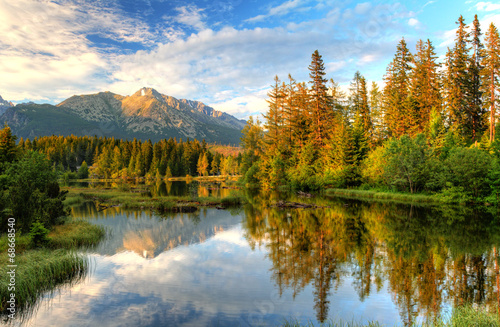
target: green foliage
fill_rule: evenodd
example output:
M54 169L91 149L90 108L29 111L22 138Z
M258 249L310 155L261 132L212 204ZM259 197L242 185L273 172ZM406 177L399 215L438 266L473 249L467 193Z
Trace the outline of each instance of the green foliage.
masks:
M445 162L445 165L447 169L447 180L455 186L463 188L465 193L476 198L482 197L489 194L490 190L488 183L488 177L492 162L491 156L487 153L475 147L469 148L453 148L448 158Z
M259 185L259 181L258 177L259 171L259 162L254 162L250 168L245 173L243 178L243 182L247 185L254 187Z
M4 182L4 192L5 205L9 210L9 214L16 218L17 229L27 232L30 229L35 217L48 228L57 223L59 218L66 215L62 202L64 199L66 192L61 192L57 181L57 177L46 157L40 153L28 151L18 160L9 165L5 176L0 180ZM6 223L0 228L5 229Z
M77 178L80 179L85 179L89 177L89 171L88 166L86 162L87 161L83 161L78 171Z
M401 190L413 193L422 190L428 177L428 168L427 163L430 153L425 137L422 133L413 138L405 135L398 139L394 139L387 144L387 148L385 158L387 165L384 171L386 181L390 184Z
M33 222L29 234L31 240L35 247L40 247L46 245L47 241L48 241L47 236L49 232L49 230L44 227L43 223L37 220L38 221Z
M5 124L3 129L0 132L0 165L5 163L9 163L15 160L18 154L18 150L15 143L17 136L13 135L10 128Z
M386 147L381 146L369 153L369 154L363 162L361 168L361 175L364 182L374 187L382 185L385 183L385 175L384 173L386 165Z

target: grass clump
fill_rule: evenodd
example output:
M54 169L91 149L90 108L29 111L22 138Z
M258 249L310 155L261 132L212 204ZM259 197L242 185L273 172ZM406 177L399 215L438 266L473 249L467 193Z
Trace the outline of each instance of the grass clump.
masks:
M79 279L84 276L89 263L86 258L65 249L52 250L44 249L26 251L23 255L16 256L16 284L15 282L16 306L17 310L25 309L34 305L41 294L46 291L52 289L58 284L72 280ZM8 313L7 308L7 301L10 297L9 285L10 277L7 273L8 271L8 258L7 253L2 253L0 257L0 313L4 314Z
M104 227L91 224L85 221L76 221L57 226L48 235L48 246L52 248L74 248L84 246L89 247L97 245L100 240L104 237L106 233Z
M352 198L364 198L376 200L387 200L403 202L424 203L439 203L443 202L439 197L432 195L418 194L400 193L382 192L367 190L345 189L326 189L326 195L333 196L338 196Z
M476 327L495 327L500 326L500 320L499 316L494 314L488 313L485 309L479 308L474 308L469 305L465 305L467 306L459 307L454 309L450 320L447 324L443 324L442 326L457 327L467 327L471 326Z
M352 321L350 322L341 320L335 321L331 320L322 324L319 326L324 327L379 327L383 326L381 325L377 322L369 322L366 324L364 324ZM283 324L282 327L313 327L315 326L311 321L307 324L302 324L296 320L287 321Z
M35 222L30 234L16 235L16 255L15 259L16 271L15 293L16 297L16 307L19 312L33 306L42 293L52 289L59 284L71 281L78 281L85 273L88 266L88 262L86 257L75 253L72 249L83 246L95 246L105 235L105 229L101 226L93 225L85 221L76 221L54 226L50 232L41 226L37 227ZM8 235L3 235L0 240L0 315L10 314L6 310L11 291L9 291L10 275L7 275L9 262L8 251Z

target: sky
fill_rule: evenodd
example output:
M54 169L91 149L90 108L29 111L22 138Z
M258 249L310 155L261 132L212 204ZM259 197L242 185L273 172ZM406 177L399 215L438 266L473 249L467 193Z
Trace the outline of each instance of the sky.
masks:
M317 49L322 56L328 79L332 78L341 85L347 86L357 70L369 81L381 82L388 63L392 60L398 42L404 37L412 51L418 39L431 40L439 56L444 56L447 48L452 46L458 17L462 14L469 25L477 13L483 33L492 21L500 29L500 3L471 0L390 1L284 0L267 1L255 0L190 1L170 0L0 0L0 96L15 103L31 101L56 104L73 95L109 91L122 95L131 95L142 87L151 87L166 95L199 101L243 119L261 114L267 110L266 96L275 75L286 82L289 74L299 82L307 81L312 53Z

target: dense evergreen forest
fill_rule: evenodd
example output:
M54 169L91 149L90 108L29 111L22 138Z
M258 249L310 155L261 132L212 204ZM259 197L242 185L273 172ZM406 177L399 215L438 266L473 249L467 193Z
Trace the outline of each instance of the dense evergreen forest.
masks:
M393 191L437 193L452 197L460 197L465 201L488 197L496 199L500 186L500 141L494 136L499 129L496 108L499 103L500 41L497 28L491 23L483 38L477 15L471 25L467 27L462 16L458 20L454 46L448 49L444 63L439 63L431 41L417 41L415 53L410 51L404 38L398 44L395 56L387 68L382 89L373 81L370 87L361 73L356 72L346 95L333 79L327 80L322 57L317 50L312 55L309 82L297 82L290 75L285 83L276 77L268 96L269 109L263 123L250 119L244 130L242 144L245 150L240 168L248 185L259 185L269 190L286 184L300 189L343 188L381 189Z
M136 139L132 141L104 137L46 136L32 139L34 141L20 139L18 146L22 151L31 150L40 152L46 155L56 171L64 173L68 176L83 178L91 177L96 178L129 178L144 177L151 178L196 175L204 176L211 175L233 175L238 173L238 160L242 159L235 155L235 150L231 148L233 155L223 155L220 147L214 146L217 151L209 151L209 146L205 141L189 140L185 141L173 139L165 139L153 144L150 140L143 142Z

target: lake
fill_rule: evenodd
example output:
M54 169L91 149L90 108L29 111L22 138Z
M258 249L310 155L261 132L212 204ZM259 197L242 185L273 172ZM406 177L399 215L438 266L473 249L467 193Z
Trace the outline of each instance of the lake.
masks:
M225 210L202 208L194 213L160 215L150 211L125 210L118 207L98 212L93 203L88 202L72 208L72 217L107 226L109 236L95 248L87 251L91 268L84 280L63 286L44 297L23 323L30 326L276 326L287 320L296 319L304 324L343 320L363 323L374 320L386 325L409 325L416 322L431 322L439 316L448 316L454 306L466 303L480 304L492 311L498 310L500 302L500 278L498 262L498 246L500 242L499 213L490 208L450 207L422 207L403 204L367 202L335 198L315 197L311 198L273 194L246 194L249 203L240 208ZM236 191L227 185L177 182L171 185L151 185L151 193L200 196L223 196ZM313 209L285 209L272 206L282 198L303 203L313 203L321 207Z

